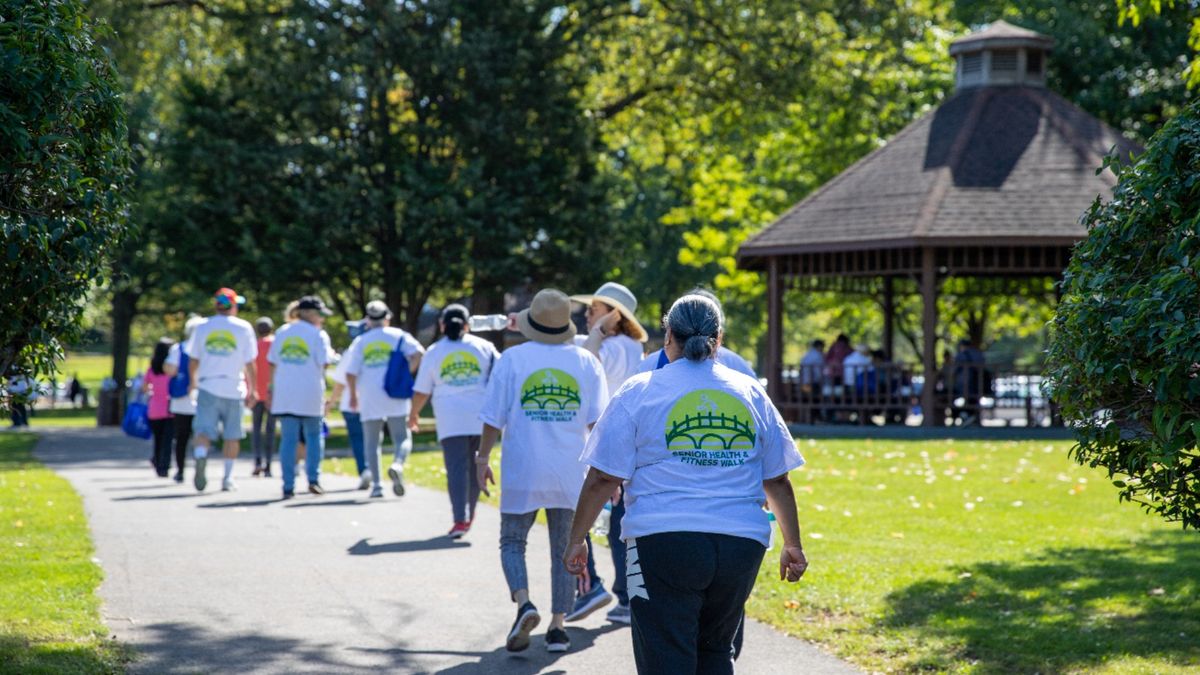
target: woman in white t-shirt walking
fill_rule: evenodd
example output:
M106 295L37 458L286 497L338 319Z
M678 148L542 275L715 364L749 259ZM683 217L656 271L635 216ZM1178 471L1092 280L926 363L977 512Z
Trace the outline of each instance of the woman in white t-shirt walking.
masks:
M409 431L414 434L419 430L419 414L432 396L438 440L442 446L453 519L453 524L448 534L453 540L463 537L471 528L480 491L477 479L474 460L479 447L481 426L479 419L488 380L499 353L491 342L469 334L469 311L461 304L450 304L442 312L438 323L443 337L428 348L422 359L416 378L413 400L408 423Z
M394 448L393 462L388 470L394 494L401 497L404 493L403 474L404 465L412 446L405 421L411 406L411 399L390 397L385 389L385 375L394 350L400 349L407 358L410 369L414 374L419 366L424 349L414 337L405 331L390 326L391 313L386 304L380 301L371 301L366 307L368 329L352 343L344 358L348 359L345 375L350 398L350 410L360 412L364 437L364 449L373 484L370 496L377 499L383 496L381 476L381 448L383 428L386 423Z
M530 341L506 350L492 372L479 418L484 423L477 461L478 481L482 489L495 480L487 460L503 428L500 501L501 519L500 546L502 566L512 599L518 606L517 616L506 639L506 649L516 652L529 648L531 630L540 623L540 613L530 601L525 558L526 539L540 509L546 512L552 555L552 620L544 641L549 652L565 652L571 644L564 627L565 614L572 608L575 583L561 561L566 550L569 527L586 469L579 459L589 429L599 417L609 396L600 364L592 354L572 343L574 331L568 297L557 290L545 289L534 297L530 308L516 315L516 327Z
M584 536L616 486L624 481L626 513L623 531L629 554L629 590L635 658L639 673L732 673L731 645L771 535L768 518L762 507L765 499L779 522L784 540L780 560L780 577L796 582L808 567L801 545L795 502L788 472L804 464L785 424L758 382L717 363L714 358L723 335L722 314L716 303L702 296L688 294L675 302L667 316L665 343L670 366L631 378L613 398L588 440L582 458L591 467L577 503L565 565L574 575L586 575L587 546Z
M586 306L587 335L575 337L575 342L597 356L604 370L609 393L614 393L631 377L638 372L648 335L636 318L637 299L627 287L615 282L606 282L592 295L571 296L572 300ZM628 624L630 619L625 576L626 550L620 538L624 512L624 507L618 490L615 494L609 521L609 547L614 569L612 590L618 601L618 605L608 612L607 618L611 621ZM588 573L590 588L580 588L571 612L567 616L567 622L581 621L610 602L612 598L608 593L596 568L589 535Z

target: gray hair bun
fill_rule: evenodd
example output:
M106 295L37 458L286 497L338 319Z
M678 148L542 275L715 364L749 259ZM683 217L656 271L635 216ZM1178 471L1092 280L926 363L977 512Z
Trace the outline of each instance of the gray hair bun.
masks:
M667 315L666 323L673 336L682 346L684 357L691 361L701 361L714 357L717 350L718 337L722 330L723 316L719 304L709 297L697 294L688 294L675 301Z

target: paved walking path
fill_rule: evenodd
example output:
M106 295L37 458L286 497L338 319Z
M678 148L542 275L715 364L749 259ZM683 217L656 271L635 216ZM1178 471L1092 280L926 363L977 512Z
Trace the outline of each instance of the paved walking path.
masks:
M473 532L461 543L446 539L448 500L442 493L412 486L407 497L368 501L349 476L322 477L328 493L321 497L303 494L281 503L279 479L251 479L248 460L240 460L235 476L241 489L233 494L213 490L220 482L220 460L211 463L209 492L198 494L189 485L155 477L147 461L150 446L107 429L43 431L36 455L69 480L83 498L105 578L101 588L104 618L115 636L141 653L133 672L343 673L364 672L429 673L590 673L622 674L634 672L628 629L606 623L601 612L569 630L573 645L566 655L548 655L541 640L546 623L537 629L531 649L517 656L506 653L502 643L516 610L508 600L497 553L498 510L481 506ZM745 652L737 667L741 673L846 673L855 671L805 643L753 622L748 628ZM544 526L534 527L527 552L534 604L549 610L548 547Z

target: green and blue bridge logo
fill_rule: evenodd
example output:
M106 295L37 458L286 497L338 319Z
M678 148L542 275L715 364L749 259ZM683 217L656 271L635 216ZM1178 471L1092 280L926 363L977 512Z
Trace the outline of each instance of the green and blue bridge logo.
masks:
M719 390L704 389L693 391L680 398L671 409L665 426L665 439L669 451L684 463L705 466L735 466L744 463L755 446L756 430L754 419L745 403L728 393Z
M540 421L572 421L581 407L580 388L576 379L561 369L545 368L533 372L522 385L520 402L523 410L530 419Z
M391 357L393 349L392 345L386 341L380 340L375 340L363 346L363 363L364 367L373 368L386 367Z
M479 383L483 374L478 360L474 354L464 351L455 351L446 356L441 365L440 377L443 382L452 386L469 386Z
M285 363L297 365L305 363L309 360L310 352L307 342L299 336L291 336L283 340L279 352L280 360Z
M216 356L227 356L236 352L238 347L236 339L230 331L226 330L216 330L206 336L205 343L205 349L206 353Z

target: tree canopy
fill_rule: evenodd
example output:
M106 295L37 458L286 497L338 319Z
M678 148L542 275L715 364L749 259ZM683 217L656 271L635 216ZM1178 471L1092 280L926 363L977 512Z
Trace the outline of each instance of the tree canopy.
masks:
M98 278L106 272L107 255L124 235L126 202L123 190L128 177L128 147L120 87L108 57L94 38L96 27L77 0L49 0L33 3L16 0L0 0L0 227L3 233L0 273L4 286L0 299L0 376L21 372L33 376L52 371L61 340L72 338L79 325L80 305Z

